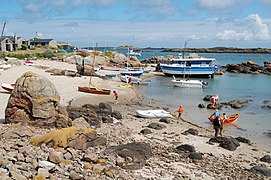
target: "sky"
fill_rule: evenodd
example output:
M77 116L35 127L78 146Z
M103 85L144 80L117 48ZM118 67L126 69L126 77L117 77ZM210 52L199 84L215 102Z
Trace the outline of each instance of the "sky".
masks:
M68 42L77 47L91 47L97 42L102 46L113 46L130 45L138 47L155 47L182 48L187 41L187 48L233 47L248 48L271 48L271 0L165 0L1 0L0 7L0 28L6 21L6 27L4 31L4 35L14 35L14 33L27 39L33 38L37 35L42 38L51 38L60 41Z

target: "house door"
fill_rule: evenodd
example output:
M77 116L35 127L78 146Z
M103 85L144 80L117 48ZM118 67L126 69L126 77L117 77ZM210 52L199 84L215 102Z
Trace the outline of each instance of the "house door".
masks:
M6 51L12 51L12 47L11 44L6 44Z

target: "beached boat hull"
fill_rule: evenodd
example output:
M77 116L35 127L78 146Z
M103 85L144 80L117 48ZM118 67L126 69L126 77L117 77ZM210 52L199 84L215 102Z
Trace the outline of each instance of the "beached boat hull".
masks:
M122 68L111 66L102 66L101 69L103 70L114 71L118 71Z
M224 123L227 124L232 123L238 120L238 119L240 115L241 114L232 114L234 115L229 115L228 114L227 119L224 120ZM212 123L214 121L214 117L210 117L212 118L208 118Z
M171 80L171 81L173 85L173 86L178 87L190 87L197 88L201 88L205 85L207 85L207 82L205 82L201 80Z
M138 117L149 118L172 118L173 116L168 112L162 109L157 109L159 110L136 110L136 114Z
M2 84L1 87L5 90L9 92L12 92L15 87L15 84Z
M127 84L127 78L131 78L131 84L146 85L148 85L149 82L151 82L143 79L137 78L139 77L127 76L120 76L120 80L123 82L126 82Z
M126 75L134 76L138 77L143 75L143 70L123 70L125 71L121 71L120 74L125 76Z
M110 95L111 91L112 90L103 89L93 88L87 87L83 87L79 86L78 89L78 91L88 93L95 94L106 95Z

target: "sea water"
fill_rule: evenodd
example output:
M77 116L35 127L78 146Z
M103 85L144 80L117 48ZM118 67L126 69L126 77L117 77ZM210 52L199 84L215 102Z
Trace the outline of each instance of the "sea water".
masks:
M213 111L206 108L198 108L198 104L204 104L206 107L209 102L202 101L206 95L213 95L218 94L220 98L219 103L224 102L228 102L232 100L249 100L245 107L238 109L234 109L229 106L225 106L221 109L221 113L231 114L240 113L239 119L233 124L225 125L225 135L241 136L249 139L253 141L263 143L271 147L271 138L264 134L268 132L271 133L271 110L261 108L265 105L271 105L271 75L257 74L258 75L247 74L242 74L226 73L222 76L216 76L212 79L201 79L208 82L208 85L202 89L198 88L186 88L174 87L171 83L171 77L162 76L152 78L152 81L149 86L141 86L140 91L147 99L156 101L166 107L177 110L179 105L183 105L185 110L184 117L188 121L212 130L212 126L208 119L208 118ZM203 53L198 55L215 59L222 65L241 63L247 61L253 61L262 66L265 60L271 60L271 55L267 54L245 54L223 53L211 53L205 54ZM146 52L151 56L155 56L176 55L176 53L168 53L156 51ZM270 100L268 103L264 103L264 100ZM149 58L146 54L145 57Z

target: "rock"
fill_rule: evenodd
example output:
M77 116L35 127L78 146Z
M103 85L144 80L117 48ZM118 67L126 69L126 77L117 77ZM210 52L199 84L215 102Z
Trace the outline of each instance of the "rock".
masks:
M160 130L166 128L166 126L162 124L156 123L150 123L148 126L148 127L153 129Z
M44 168L50 171L50 170L56 166L57 165L48 161L39 161L38 164L39 167Z
M271 109L271 105L265 105L260 107L263 109Z
M44 177L47 177L47 179L50 175L49 170L45 168L39 168L38 170L38 174Z
M62 152L58 152L54 150L49 154L49 161L54 163L57 164L61 163L63 159L63 153Z
M111 105L108 103L100 103L98 106L99 109L98 109L97 113L102 114L102 113L106 115L109 115L113 113L113 109Z
M97 128L101 127L101 120L98 116L95 109L92 107L88 106L76 107L69 106L67 107L66 108L70 118L74 120L74 119L79 118L81 117L85 119L87 123L91 126L93 126Z
M97 173L101 173L103 170L104 169L102 165L98 164L94 164L92 168L93 172Z
M144 129L143 129L139 132L142 134L146 135L147 134L151 134L152 132L150 129L146 128Z
M77 118L73 120L73 124L74 126L79 128L84 129L90 128L90 124L82 117L78 117L80 118Z
M165 124L170 124L171 120L170 122L170 119L166 118L162 118L158 121L160 122L167 123Z
M242 137L236 137L238 138L234 138L236 139L240 142L246 143L247 144L251 144L251 141L249 139Z
M198 108L205 108L205 105L203 104L198 104Z
M190 134L194 135L198 135L199 131L198 133L198 130L193 128L190 128L183 133L182 134L186 135Z
M65 75L65 70L53 68L54 69L49 69L44 72L46 72L51 74L52 75L57 76L61 76Z
M91 151L87 150L84 154L84 155L82 159L82 161L91 162L92 163L96 163L98 159L99 158L97 154Z
M47 79L37 74L30 72L25 72L21 77L16 80L16 86L12 92L9 99L8 104L5 111L5 123L15 123L22 122L20 123L44 127L44 126L55 127L67 127L71 125L71 121L68 116L66 109L60 105L60 98L53 84Z
M270 155L267 155L263 156L261 159L260 157L260 161L264 162L271 163L271 156Z
M104 170L104 172L107 176L111 178L115 178L117 174L118 175L119 174L119 170L115 167L109 167L108 169Z
M114 122L113 118L112 118L108 116L102 116L102 122L105 123L113 123Z
M120 166L125 169L133 170L140 169L145 165L146 161L146 160L150 158L152 154L152 149L150 145L145 143L128 143L130 144L125 144L117 146L112 146L106 149L105 152L106 153L112 153L117 155L125 159L125 163L124 163Z
M194 152L190 152L192 153L189 153L188 157L191 159L193 159L202 160L203 158L201 153Z
M21 174L20 173L20 172L11 171L10 173L12 178L13 179L26 180L28 179Z
M107 143L107 139L104 137L101 136L97 138L91 141L90 141L86 144L86 148L91 147L101 146L105 146Z
M116 110L112 112L111 117L118 119L122 119L122 115L120 111L116 111Z
M239 141L234 138L230 137L224 137L221 139L223 139L221 143L220 142L219 146L224 148L225 149L232 151L236 150L238 146L239 147L240 146Z
M177 146L175 149L178 153L189 152L195 152L195 147L191 145L187 144L182 144L184 145Z
M210 103L211 97L214 95L207 95L202 99L205 101L209 101Z
M71 171L70 174L70 179L75 180L83 180L84 179L83 175L78 173L74 171Z
M253 166L249 171L253 173L258 174L269 177L271 176L271 170L269 168L260 166Z

